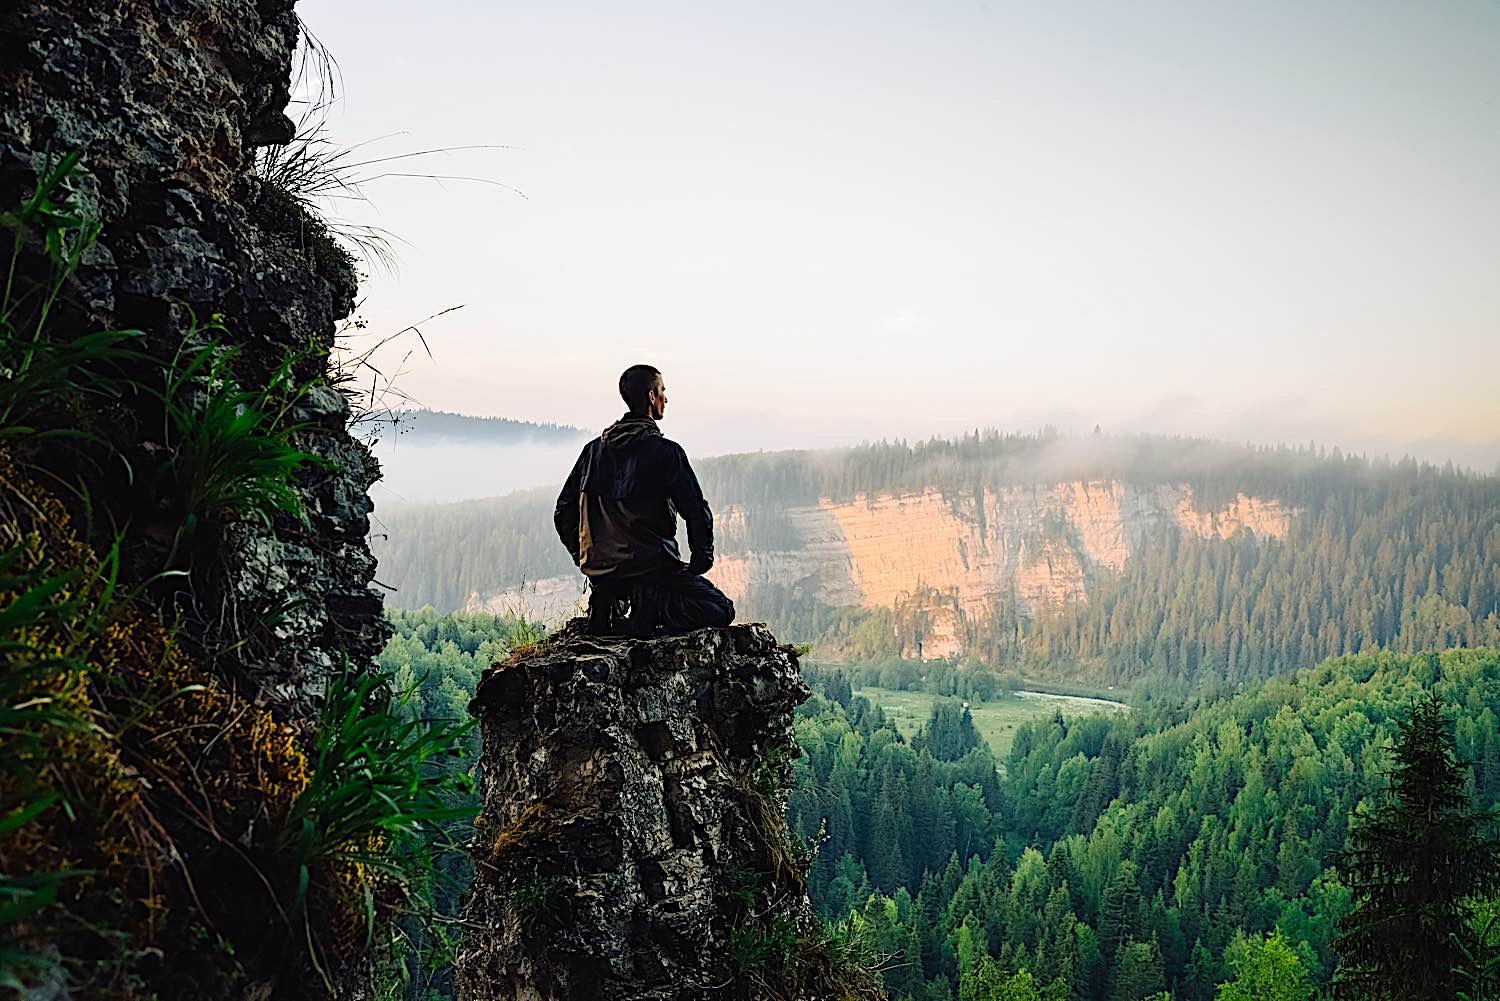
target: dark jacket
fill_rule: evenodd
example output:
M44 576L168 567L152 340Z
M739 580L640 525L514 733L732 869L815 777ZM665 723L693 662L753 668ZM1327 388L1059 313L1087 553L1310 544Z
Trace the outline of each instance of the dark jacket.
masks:
M676 539L678 513L686 523L694 573L705 573L713 561L712 514L682 446L661 436L653 420L628 415L584 447L558 497L554 512L554 524L560 539L582 571L592 577L633 577L664 570L684 570Z

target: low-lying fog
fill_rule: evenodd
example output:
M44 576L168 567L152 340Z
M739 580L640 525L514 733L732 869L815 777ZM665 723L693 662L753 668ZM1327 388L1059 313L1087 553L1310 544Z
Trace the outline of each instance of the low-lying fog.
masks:
M371 497L382 507L393 504L443 502L497 496L526 488L552 484L560 487L586 438L581 435L578 441L526 442L511 444L485 443L463 438L441 438L399 439L377 442L374 450L382 465L384 476L371 490Z

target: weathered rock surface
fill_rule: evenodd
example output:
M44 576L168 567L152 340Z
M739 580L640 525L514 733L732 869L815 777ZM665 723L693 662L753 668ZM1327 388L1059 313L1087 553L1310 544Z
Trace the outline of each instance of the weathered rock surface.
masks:
M288 350L299 354L298 382L320 375L339 320L352 310L358 278L350 260L313 224L270 197L246 168L255 147L290 140L294 124L285 116L299 24L292 0L181 0L100 4L77 0L21 0L0 5L0 209L9 209L31 190L41 166L67 152L81 152L84 158L69 185L104 229L78 272L76 297L87 304L86 329L139 329L143 348L165 369L194 323L221 313L229 342L239 349L234 374L246 387L262 386ZM234 526L193 588L204 647L222 648L244 638L234 633L244 622L276 617L275 632L236 646L234 670L263 686L290 694L347 655L355 665L371 663L388 637L380 595L370 588L376 563L365 541L371 504L366 492L379 466L345 428L349 407L339 392L320 386L292 416L315 426L298 445L328 460L328 468L306 472L298 488L309 519ZM140 475L148 476L162 421L128 409L112 416L140 446L128 459ZM142 525L151 511L114 512Z
M38 178L67 153L82 156L63 194L101 228L38 338L59 345L99 330L134 331L117 393L91 393L72 415L84 434L63 449L47 438L9 440L34 478L81 500L70 516L102 555L125 527L118 594L131 594L141 622L160 618L172 632L155 647L119 629L96 691L147 707L77 760L132 780L106 839L84 824L56 827L51 854L101 880L65 905L74 914L50 946L79 987L71 997L313 998L327 993L299 948L312 929L351 927L335 894L314 886L304 923L291 906L278 834L290 797L308 781L300 743L316 728L314 692L345 658L354 670L370 669L389 634L366 537L377 462L348 432L349 402L324 382L337 322L352 310L358 279L351 259L288 193L260 182L250 169L255 148L293 138L286 110L300 25L291 0L8 0L0 5L0 211L11 211L35 190ZM286 403L296 448L325 460L302 468L291 485L299 503L270 511L186 488L227 476L243 487L247 462L204 474L210 464L172 461L193 422L164 420L162 396L174 363L211 350L247 392L271 388L284 359L291 358L291 383L311 391L270 390L269 410ZM342 940L329 933L325 976L356 984L361 922ZM21 242L19 275L50 272L35 232ZM235 768L232 784L212 772L224 762L282 762L279 771ZM200 721L188 713L188 692L218 711ZM122 681L127 652L152 667ZM166 712L182 713L181 727L146 727ZM198 386L173 392L176 402L208 395ZM218 437L198 455L219 459ZM129 753L151 760L150 779ZM94 457L79 440L100 443Z
M790 862L782 815L793 754L792 711L808 697L794 654L761 625L744 625L649 641L593 639L571 628L486 673L471 705L483 728L483 812L475 842L476 881L464 915L466 937L457 961L458 996L463 999L608 999L612 1001L758 996L731 956L731 933L776 913L796 917L806 908L800 870Z

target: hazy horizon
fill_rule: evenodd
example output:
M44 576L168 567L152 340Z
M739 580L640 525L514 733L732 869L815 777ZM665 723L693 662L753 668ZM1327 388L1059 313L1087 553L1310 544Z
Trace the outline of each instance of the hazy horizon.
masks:
M558 487L566 476L583 442L596 432L579 428L576 437L566 438L553 433L503 442L487 442L474 438L448 434L433 434L415 439L384 437L374 444L384 475L370 490L381 509L391 503L420 504L490 498L541 487ZM1313 445L1378 460L1396 461L1408 456L1438 465L1448 461L1477 474L1500 476L1500 465L1487 468L1442 457L1374 452L1347 448L1335 442L1253 442L1184 435L1183 439L1217 440L1232 444L1302 447ZM832 451L872 444L880 439L863 440L791 450ZM1008 429L982 425L969 431L1009 433L1039 433L1049 428ZM1057 429L1060 443L1088 439L1091 435ZM949 435L923 435L905 439L913 443ZM736 452L698 453L695 458L708 459ZM1122 434L1108 437L1129 446L1133 439ZM782 449L760 448L748 452L768 452ZM671 437L676 433L664 428Z
M369 205L338 206L354 220L384 226L402 239L398 271L368 276L362 315L382 334L457 303L465 307L423 329L434 356L413 355L402 388L431 408L599 429L620 411L613 382L625 364L650 361L669 379L668 433L699 455L955 434L976 427L1158 433L1334 447L1492 469L1500 462L1500 280L1499 7L1475 3L1418 8L1391 3L1187 9L1177 5L778 5L741 9L652 4L626 13L579 3L490 10L434 1L414 20L404 5L326 0L303 15L339 60L345 97L329 121L335 139L350 144L406 130L366 149L372 157L452 144L499 143L513 147L397 163L393 170L479 176L514 187L390 177L368 187Z

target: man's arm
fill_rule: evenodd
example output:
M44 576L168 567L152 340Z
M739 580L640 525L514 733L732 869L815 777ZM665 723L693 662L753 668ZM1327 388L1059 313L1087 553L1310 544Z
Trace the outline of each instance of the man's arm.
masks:
M680 446L675 446L677 463L669 496L686 523L691 557L688 567L689 573L702 574L711 569L714 559L713 526L712 513L685 453Z
M576 566L581 560L580 545L580 486L582 467L587 451L587 446L580 454L557 499L554 509L554 527L561 541L570 554Z

